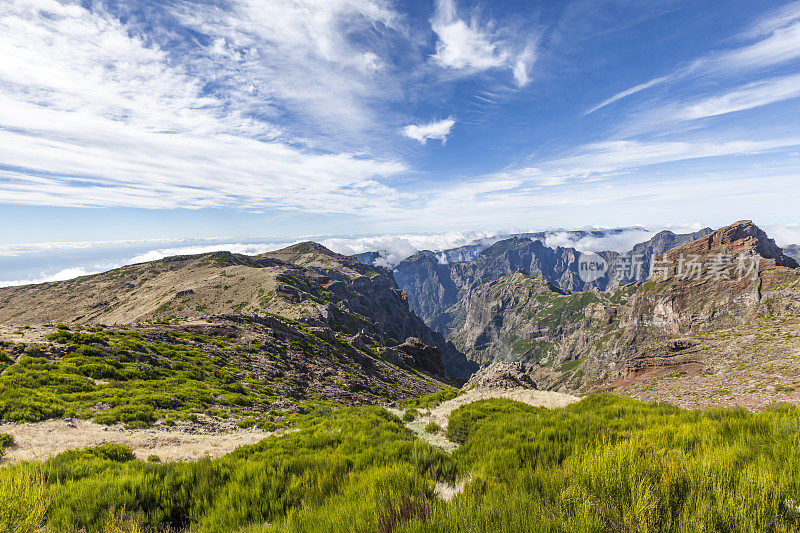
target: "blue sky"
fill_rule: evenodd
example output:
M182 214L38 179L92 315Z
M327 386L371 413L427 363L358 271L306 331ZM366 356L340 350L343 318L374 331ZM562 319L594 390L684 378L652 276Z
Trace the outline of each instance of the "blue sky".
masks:
M757 1L499 1L277 0L137 1L4 0L0 5L0 191L0 244L129 240L287 238L308 235L467 231L486 229L687 224L718 226L746 217L766 226L796 224L800 178L800 2Z

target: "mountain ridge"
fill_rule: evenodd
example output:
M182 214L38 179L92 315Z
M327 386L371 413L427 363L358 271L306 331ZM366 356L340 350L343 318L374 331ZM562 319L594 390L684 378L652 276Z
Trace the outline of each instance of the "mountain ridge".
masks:
M793 389L800 376L791 367L770 376L759 369L775 356L800 359L800 351L787 351L780 342L800 334L800 322L795 318L800 309L800 269L786 259L772 241L750 221L741 221L660 255L658 261L671 254L673 260L690 251L707 250L706 256L725 250L751 259L760 252L771 256L760 261L755 277L736 277L737 263L733 258L724 273L691 278L673 270L667 278L660 277L608 291L586 291L574 293L554 288L549 282L518 272L478 286L449 311L451 323L446 335L467 356L487 365L493 361L521 361L530 364L532 378L540 388L581 394L611 389L651 400L666 399L686 406L708 405L703 397L691 397L694 386L707 389L721 382L717 374L734 384L752 380L761 387L757 392L735 391L736 401L762 406L776 396L767 392L774 378L782 387ZM672 373L687 387L682 392L668 386L672 381L662 379ZM763 335L773 334L774 340L752 335L751 328L757 324ZM727 336L733 334L741 335L735 353Z

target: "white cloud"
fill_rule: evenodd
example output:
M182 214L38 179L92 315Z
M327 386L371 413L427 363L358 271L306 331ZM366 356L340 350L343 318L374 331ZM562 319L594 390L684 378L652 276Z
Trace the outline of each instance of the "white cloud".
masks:
M536 55L534 46L529 44L517 58L513 68L514 77L519 87L525 87L530 81L530 70L536 59Z
M743 33L742 38L757 38L772 34L776 30L789 26L800 19L800 1L795 0L782 7L775 10L760 19L747 31Z
M431 21L431 27L437 37L436 52L430 59L442 68L469 73L479 72L491 69L510 68L519 87L527 85L529 81L529 71L536 57L534 44L529 43L523 47L521 51L515 52L516 47L512 40L504 36L490 24L483 26L475 15L469 22L458 16L455 0L436 0L435 13Z
M404 135L425 145L429 139L440 140L443 146L449 137L456 122L453 116L449 118L424 124L412 125L405 126L402 131Z
M720 115L750 109L793 98L800 96L800 75L792 75L758 81L719 95L707 98L685 106L674 117L679 120L692 120Z
M62 251L66 251L90 249L97 249L113 247L120 247L143 246L159 244L174 241L178 241L181 239L136 239L134 240L83 241L73 242L52 242L0 244L0 257L15 257L28 254L45 252L50 253Z
M620 92L584 112L584 116L592 113L600 109L616 102L624 98L662 83L670 79L669 75L663 77L659 77L635 86Z
M295 121L303 120L317 128L323 128L331 136L345 131L348 137L373 130L381 123L371 103L401 98L402 92L398 79L383 72L383 56L391 50L401 50L409 46L407 32L400 16L387 0L233 0L218 7L203 5L202 10L187 2L178 12L181 21L188 27L219 42L224 40L223 58L195 58L208 71L220 77L226 91L246 101L246 95L241 94L241 87L252 87L251 106L261 109L267 99L271 105L291 112Z
M451 189L449 193L458 195L461 188L466 191L489 192L486 188L498 190L510 190L550 188L616 177L623 173L632 173L651 166L699 159L744 156L780 151L790 147L800 146L800 136L762 140L742 140L726 141L710 140L660 141L610 140L578 146L572 150L572 155L545 161L534 167L525 167L483 177L476 182L460 185Z
M50 275L43 275L21 280L0 280L0 287L18 286L25 285L42 283L67 280L82 276L99 273L102 270L88 270L82 267L69 267Z
M437 0L435 14L431 24L433 31L437 34L438 40L436 51L432 58L436 63L445 68L474 71L480 71L499 67L505 65L510 58L510 54L501 43L496 41L494 36L487 30L481 28L475 19L469 23L457 17L454 0Z
M652 165L705 158L758 154L800 145L800 136L765 140L705 141L663 141L649 142L629 140L612 140L585 145L575 149L576 155L550 161L546 164L556 175L574 178L585 178L600 174L610 173Z
M65 206L114 206L158 208L231 206L310 210L317 212L365 213L403 197L381 181L406 170L404 163L367 157L363 153L306 148L269 121L253 117L246 93L208 93L205 83L243 85L259 92L260 77L243 73L244 78L213 70L221 64L210 57L228 53L227 61L238 66L266 55L255 48L258 39L239 42L241 34L215 35L206 56L202 49L182 63L173 61L169 54L94 4L92 12L74 1L36 0L10 0L0 4L0 148L0 162L14 170L0 170L0 197L6 203ZM348 16L366 26L377 20L388 26L394 24L394 14L375 2L321 2L311 19L304 18L302 6L280 10L277 2L255 4L241 0L223 20L244 32L276 30L271 40L259 33L269 46L291 49L293 54L312 55L345 78L326 79L330 84L353 85L342 81L366 62L364 78L370 80L378 59L346 46L341 26ZM271 87L270 92L292 101L292 96ZM291 86L291 79L277 77L273 82ZM284 19L268 21L270 14L281 12ZM318 107L344 109L346 105L331 106L329 100ZM319 94L326 93L322 83L312 82ZM351 94L342 101L352 101L364 92ZM239 24L236 17L250 17Z
M763 28L766 37L751 44L716 55L700 61L698 67L712 69L722 69L734 72L741 69L762 68L782 64L800 57L800 14L796 14L794 19L789 23L784 20L775 20L772 29Z
M777 245L783 247L790 245L800 245L800 224L794 223L796 224L778 225L768 225L763 228L771 238L775 240Z

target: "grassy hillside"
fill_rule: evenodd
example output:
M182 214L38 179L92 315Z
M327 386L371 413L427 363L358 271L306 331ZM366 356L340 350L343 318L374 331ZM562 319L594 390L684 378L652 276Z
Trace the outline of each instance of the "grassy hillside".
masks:
M119 531L137 531L145 528L202 531L333 531L347 524L348 531L412 532L491 531L794 531L800 528L800 408L779 406L754 415L740 409L693 411L605 395L590 397L563 409L547 410L505 400L488 400L465 406L454 412L446 434L461 445L451 456L415 438L399 419L376 407L345 408L305 415L298 424L299 431L248 446L218 460L163 464L133 460L123 447L107 445L96 449L67 452L46 462L0 469L0 489L26 484L25 498L0 499L0 521L8 507L39 509L45 501L47 527L57 531L103 531L116 524ZM437 497L436 485L469 478L463 491L447 502ZM0 527L15 529L8 521Z
M231 317L193 326L150 325L120 328L67 326L44 328L46 343L2 343L0 353L7 362L0 376L0 422L33 421L62 417L90 419L101 424L121 423L134 428L152 424L171 425L181 421L196 421L199 415L272 429L290 423L293 415L332 402L346 405L389 402L447 388L445 384L412 368L401 368L354 346L346 339L280 316L260 317Z

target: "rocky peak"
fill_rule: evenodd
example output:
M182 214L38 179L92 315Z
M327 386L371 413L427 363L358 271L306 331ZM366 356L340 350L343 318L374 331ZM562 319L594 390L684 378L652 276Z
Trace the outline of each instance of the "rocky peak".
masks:
M706 256L716 253L727 253L735 255L743 253L751 253L757 255L766 260L768 265L781 266L793 268L798 267L798 263L790 257L786 256L783 252L769 236L750 220L743 220L722 228L696 240L677 247L664 254L664 259L675 260L681 256L697 255Z

